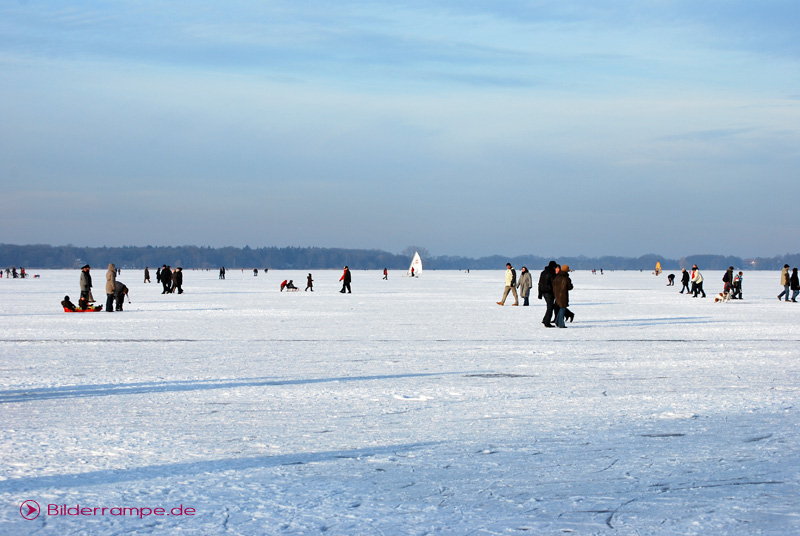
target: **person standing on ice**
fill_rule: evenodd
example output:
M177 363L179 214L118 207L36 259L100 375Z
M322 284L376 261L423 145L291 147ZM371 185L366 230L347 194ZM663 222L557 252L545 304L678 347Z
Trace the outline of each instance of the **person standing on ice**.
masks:
M703 283L704 279L695 263L693 267L691 279L692 283L693 297L697 297L698 292L702 294L702 298L707 297L703 289Z
M173 275L173 282L174 282L172 290L173 294L177 290L178 295L183 293L182 285L183 279L182 267L178 267L175 271Z
M144 283L149 283L151 282L150 277L149 268L146 266L144 270Z
M730 266L727 270L722 279L724 286L723 293L732 293L733 286L734 270L733 266Z
M785 296L785 301L789 302L790 298L789 296L790 286L789 265L785 264L781 272L781 284L784 288L783 292L777 296L779 301L780 301L783 296Z
M532 278L530 273L524 265L521 270L519 279L517 283L517 287L519 290L519 294L523 299L523 306L529 306L529 299L530 291L532 287Z
M312 275L310 272L307 277L307 285L304 291L308 291L310 289L313 293L313 282Z
M569 276L569 266L565 264L561 267L553 281L553 290L555 301L558 311L556 318L556 325L560 328L566 328L565 319L568 313L569 297L569 291L573 289L573 285Z
M169 267L164 264L161 268L160 275L160 279L162 286L162 294L168 294L170 291L172 280L171 271Z
M351 287L350 289L351 279L351 274L347 265L346 267L345 265L343 274L339 281L343 281L343 286L339 293L351 293Z
M739 271L738 275L734 276L733 287L733 294L730 299L737 299L742 300L742 286L743 272Z
M82 266L80 280L80 290L79 307L82 309L86 309L89 307L89 303L93 301L91 294L92 282L90 272L90 268L89 264Z
M113 306L116 290L116 276L117 274L115 265L113 263L109 263L106 275L106 293L107 297L106 304L106 312L114 312Z
M690 276L686 269L684 267L682 270L682 278L681 280L682 284L682 288L680 292L682 294L684 294L684 289L688 295L692 292L689 289Z
M386 268L384 268L383 273L383 280L388 280L388 269Z
M800 292L800 279L798 276L798 269L793 267L792 272L790 279L790 288L793 292L792 296L791 301L796 303L796 298Z
M540 274L538 285L538 299L544 299L546 303L546 311L542 321L545 327L551 328L554 327L553 323L555 311L555 304L552 284L557 272L557 263L552 259Z
M505 282L505 286L503 296L500 302L495 302L499 305L503 306L509 292L513 292L512 293L515 299L513 306L519 306L518 297L516 289L516 272L512 267L511 263L507 263L506 267Z

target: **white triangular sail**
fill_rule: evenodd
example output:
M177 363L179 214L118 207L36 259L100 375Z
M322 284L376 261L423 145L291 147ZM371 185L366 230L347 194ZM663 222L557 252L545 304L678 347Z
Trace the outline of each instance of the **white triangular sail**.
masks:
M422 272L423 268L421 259L419 253L415 251L415 254L413 258L407 273L408 276L419 276Z

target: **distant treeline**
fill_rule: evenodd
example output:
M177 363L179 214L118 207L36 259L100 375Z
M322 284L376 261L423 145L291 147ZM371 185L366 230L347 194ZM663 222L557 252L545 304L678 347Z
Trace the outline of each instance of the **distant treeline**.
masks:
M407 254L395 254L379 250L370 250L308 247L218 248L191 246L165 247L144 246L110 247L91 247L0 244L0 266L48 269L78 268L86 263L101 268L112 262L121 268L140 268L167 265L186 268L215 269L223 266L229 269L335 269L347 265L356 270L367 269L407 269L412 258ZM443 270L460 270L503 269L507 261L518 268L524 265L533 271L542 269L551 259L581 270L652 270L659 261L664 271L676 270L696 264L702 269L725 269L731 265L737 269L778 270L785 264L800 266L800 254L790 254L768 258L743 259L738 257L714 255L694 255L677 259L669 259L652 253L635 258L609 256L592 258L583 256L552 259L533 255L507 257L498 255L476 258L445 256L423 256L424 269Z

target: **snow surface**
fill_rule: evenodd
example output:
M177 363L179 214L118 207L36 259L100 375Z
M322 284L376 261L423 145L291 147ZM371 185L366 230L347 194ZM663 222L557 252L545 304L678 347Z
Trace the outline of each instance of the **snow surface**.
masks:
M251 270L229 270L225 281L214 271L185 271L184 295L161 295L158 283L142 284L142 271L124 271L118 278L131 287L131 302L122 313L64 314L59 304L64 294L79 297L79 271L34 271L40 279L0 280L2 386L0 390L0 525L2 534L336 534L471 534L738 534L800 534L800 482L798 324L800 305L777 301L779 273L746 272L743 301L717 304L722 272L705 271L707 299L682 296L661 277L639 272L573 273L572 309L577 316L567 329L545 329L540 323L545 307L533 294L532 307L499 307L505 271L428 271L413 280L394 270L384 282L381 271L353 271L352 295L339 294L339 271L314 271L315 292L303 292L307 270L261 272L254 278ZM47 504L88 507L195 508L194 516L47 516ZM23 519L19 509L24 500L36 500L44 510L33 522ZM102 302L105 269L94 270L95 296ZM278 292L279 282L294 278L301 292Z

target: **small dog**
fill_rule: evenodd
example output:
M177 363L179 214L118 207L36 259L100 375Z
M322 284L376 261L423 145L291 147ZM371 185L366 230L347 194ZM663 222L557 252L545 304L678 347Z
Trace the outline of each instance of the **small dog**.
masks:
M715 298L714 301L715 303L722 302L729 302L731 297L731 291L720 292Z

